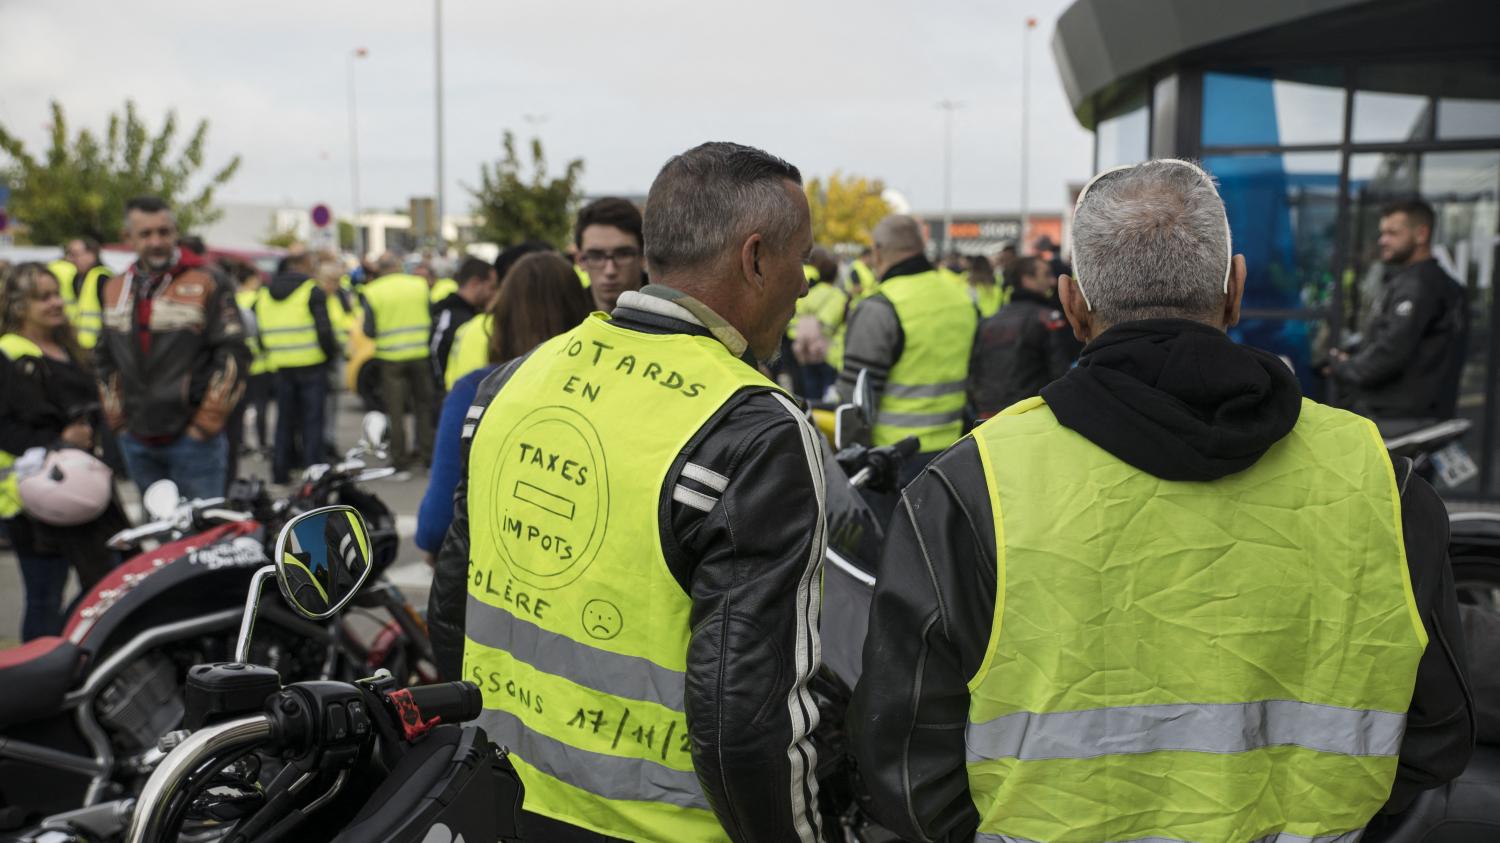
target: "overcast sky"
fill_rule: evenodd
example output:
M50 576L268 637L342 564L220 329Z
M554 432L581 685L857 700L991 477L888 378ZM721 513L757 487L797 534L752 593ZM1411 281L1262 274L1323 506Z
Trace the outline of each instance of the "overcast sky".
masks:
M586 193L644 193L666 157L704 140L752 143L787 158L810 177L840 170L883 179L921 210L939 210L943 203L941 98L956 100L953 204L956 209L1011 210L1018 208L1021 47L1027 14L1041 21L1031 37L1032 102L1030 199L1033 210L1062 208L1067 182L1087 179L1092 141L1070 115L1050 50L1054 21L1069 0L913 3L890 0L760 0L754 3L646 0L631 3L572 0L445 0L444 6L448 211L466 211L481 161L498 158L501 131L540 135L556 172L566 158L584 157ZM408 196L432 194L435 182L432 0L258 0L251 2L0 0L0 120L36 149L46 140L49 99L60 99L72 124L103 128L109 112L134 97L154 129L168 108L177 108L183 132L200 118L210 119L208 163L216 167L238 152L244 161L223 199L304 205L323 200L342 210L350 204L347 80L350 50L366 46L370 55L356 64L362 204L367 208L404 206Z

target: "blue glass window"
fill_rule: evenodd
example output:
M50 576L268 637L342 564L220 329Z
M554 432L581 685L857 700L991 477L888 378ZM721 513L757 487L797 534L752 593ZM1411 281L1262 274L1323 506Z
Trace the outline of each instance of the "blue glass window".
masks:
M1257 73L1204 73L1202 139L1204 146L1266 145L1284 145L1336 143L1342 140L1345 100L1342 73L1336 69L1302 68L1297 71L1294 78L1277 78Z

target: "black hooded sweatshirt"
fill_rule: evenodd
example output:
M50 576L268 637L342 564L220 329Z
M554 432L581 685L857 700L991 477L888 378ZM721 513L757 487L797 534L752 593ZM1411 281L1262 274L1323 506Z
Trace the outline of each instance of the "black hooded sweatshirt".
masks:
M309 301L309 306L314 322L318 342L328 361L335 361L340 356L340 347L328 313L326 292L319 286L314 285ZM284 300L298 290L305 283L312 279L308 274L297 272L284 272L274 277L267 292L272 299L278 302ZM298 371L315 367L296 367L286 371Z
M866 808L903 839L917 841L972 840L979 818L970 794L965 766L965 738L969 701L966 682L979 671L992 627L997 578L993 516L976 442L967 436L939 456L905 491L890 532L871 610L862 677L848 714L852 750L868 796ZM1214 328L1180 320L1150 320L1117 325L1088 345L1077 367L1041 391L1058 421L1128 464L1163 479L1211 481L1248 468L1295 425L1302 402L1297 380L1276 356L1234 343ZM1394 467L1402 494L1402 525L1415 598L1431 642L1421 659L1393 791L1382 813L1400 812L1422 791L1455 778L1467 764L1476 734L1460 623L1447 551L1448 525L1445 505L1402 457Z

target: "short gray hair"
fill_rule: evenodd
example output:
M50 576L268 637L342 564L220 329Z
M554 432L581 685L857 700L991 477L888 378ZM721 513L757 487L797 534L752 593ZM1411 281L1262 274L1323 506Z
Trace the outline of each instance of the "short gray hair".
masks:
M728 142L708 142L671 158L651 185L644 214L644 250L651 274L705 267L723 259L727 250L738 247L744 238L757 231L773 244L784 244L797 233L801 218L788 200L785 182L803 183L799 169L783 160L756 148Z
M885 217L877 224L872 233L872 241L887 254L923 253L925 246L920 225L915 218L908 215L893 214Z
M1193 163L1161 159L1102 173L1080 194L1072 223L1073 256L1078 281L1090 310L1106 325L1146 318L1206 318L1222 311L1231 248L1224 205L1211 176Z

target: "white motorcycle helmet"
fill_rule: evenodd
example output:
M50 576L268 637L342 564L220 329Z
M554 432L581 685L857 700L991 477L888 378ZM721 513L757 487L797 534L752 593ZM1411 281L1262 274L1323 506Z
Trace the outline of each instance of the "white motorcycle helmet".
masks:
M38 471L27 473L19 472L18 490L23 510L38 522L59 527L70 527L85 524L100 516L108 506L113 492L111 468L88 452L73 448L64 448L47 453Z

